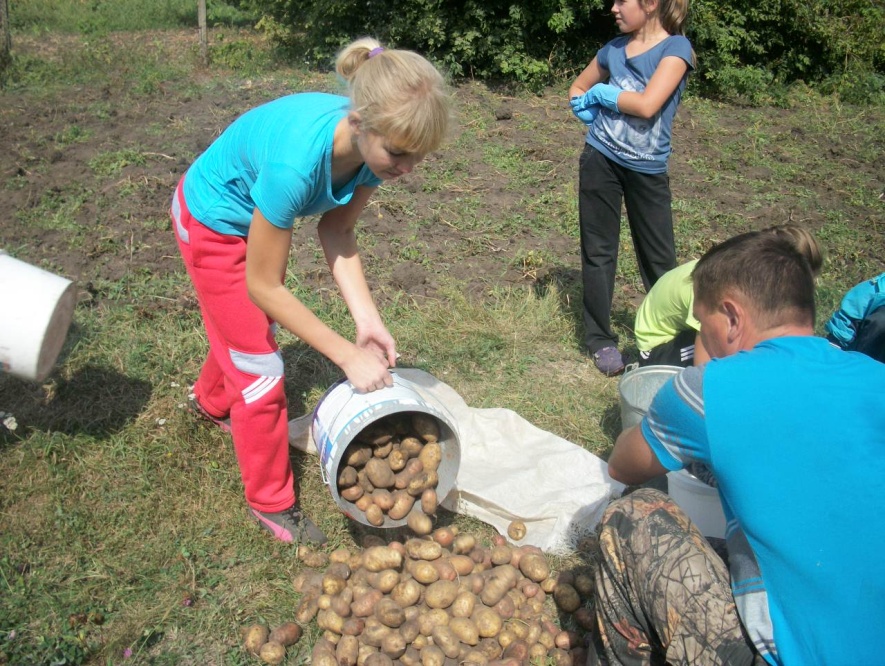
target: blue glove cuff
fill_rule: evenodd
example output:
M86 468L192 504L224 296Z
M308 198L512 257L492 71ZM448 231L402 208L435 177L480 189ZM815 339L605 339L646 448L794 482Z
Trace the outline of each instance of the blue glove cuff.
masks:
M587 96L591 98L594 103L598 104L611 111L620 112L617 101L618 97L623 90L611 84L600 83L595 85L588 91Z

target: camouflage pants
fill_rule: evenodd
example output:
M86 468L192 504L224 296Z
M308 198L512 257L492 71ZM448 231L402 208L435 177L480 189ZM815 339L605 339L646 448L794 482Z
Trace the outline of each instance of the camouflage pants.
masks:
M596 573L597 615L600 631L599 644L610 664L644 665L653 664L764 664L745 635L737 614L726 567L705 539L668 495L644 487L612 503L606 511L599 529L601 561Z

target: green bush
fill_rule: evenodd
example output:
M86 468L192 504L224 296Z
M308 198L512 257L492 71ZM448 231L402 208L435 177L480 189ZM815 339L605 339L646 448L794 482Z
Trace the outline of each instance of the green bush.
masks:
M396 3L370 0L206 0L209 26L250 24L258 21L295 58L326 70L339 48L360 35L373 35L385 43L419 51L446 69L453 77L511 81L534 89L575 76L589 61L600 46L617 34L607 0L402 0ZM885 96L885 42L882 38L885 4L878 0L738 0L692 0L687 30L698 57L698 68L690 83L692 90L708 96L753 104L777 104L788 97L788 86L801 82L825 94L837 94L845 101L855 103L881 102ZM57 30L93 34L113 31L196 26L197 0L19 0L10 6L10 24L17 31Z
M585 65L610 33L614 24L608 19L598 22L603 15L603 0L509 0L463 0L459 2L441 2L437 0L409 0L393 3L340 0L318 3L302 0L252 0L251 6L269 17L262 25L273 28L280 41L298 55L317 65L327 66L341 47L358 36L371 35L386 43L419 51L441 65L455 77L502 78L536 88Z
M254 43L254 40L240 39L235 35L230 39L222 31L216 31L213 42L209 48L209 60L214 65L236 71L241 76L254 76L274 66L274 53Z
M732 99L736 97L754 103L770 103L782 94L783 87L800 81L843 96L848 101L873 101L881 97L885 72L885 43L882 39L882 27L885 23L885 5L868 0L773 0L764 4L753 0L734 0L724 3L713 0L694 0L691 10L689 35L699 55L697 86L705 93Z
M609 12L611 3L600 0L465 0L445 2L438 0L405 0L395 3L360 0L330 0L320 3L304 0L238 0L240 4L266 16L261 25L270 28L283 45L310 63L326 68L339 48L356 37L370 34L389 44L418 50L446 68L453 76L509 80L536 88L574 75L588 63L597 49L617 33ZM885 42L880 38L885 19L885 6L874 0L776 0L760 4L754 0L693 0L687 31L698 55L698 69L691 86L707 95L755 104L776 102L786 96L786 86L799 81L838 93L850 101L881 100L885 73Z

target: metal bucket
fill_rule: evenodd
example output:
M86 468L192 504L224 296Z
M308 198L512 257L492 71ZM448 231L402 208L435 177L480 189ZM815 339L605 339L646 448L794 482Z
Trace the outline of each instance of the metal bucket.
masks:
M373 423L391 414L414 412L433 416L439 427L442 458L438 471L437 494L441 503L454 486L460 462L460 440L454 419L443 404L422 392L420 387L393 372L393 386L368 393L357 393L349 381L343 380L332 386L320 400L313 414L312 433L319 454L322 474L335 502L346 515L366 525L370 525L363 512L352 503L340 497L337 486L338 468L349 445L361 431ZM382 527L389 528L406 524L406 519L394 520L385 515Z
M75 309L77 292L74 282L12 257L0 249L0 372L6 372L27 380L42 381L48 376L63 346Z
M653 365L627 371L622 375L619 384L620 407L622 431L639 423L647 412L654 397L660 388L671 378L681 371L683 367L664 365Z

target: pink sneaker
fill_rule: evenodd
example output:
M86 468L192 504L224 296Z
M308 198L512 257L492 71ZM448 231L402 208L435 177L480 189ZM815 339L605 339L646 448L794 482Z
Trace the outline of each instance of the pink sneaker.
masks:
M192 413L211 422L220 428L223 432L230 433L231 431L231 423L229 417L225 418L217 417L212 415L205 410L193 394L188 397L188 410Z
M263 528L268 531L276 538L284 542L296 544L309 543L315 545L324 545L327 541L327 537L310 519L305 516L297 504L281 512L272 513L262 512L250 507L249 514Z

